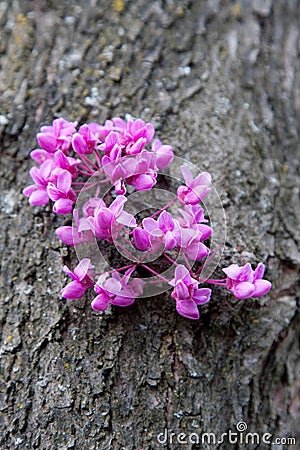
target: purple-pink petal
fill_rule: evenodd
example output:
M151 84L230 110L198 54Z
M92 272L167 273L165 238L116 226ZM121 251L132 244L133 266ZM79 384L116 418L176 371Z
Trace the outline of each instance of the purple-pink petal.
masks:
M62 193L53 183L49 183L47 187L47 191L48 195L52 201L56 201L60 199L62 197Z
M81 298L84 294L86 290L85 286L82 285L79 281L75 280L68 284L62 289L61 293L62 297L63 297L67 299L77 299Z
M193 177L190 169L187 167L183 165L180 168L185 181L186 186L188 186L192 183L193 179Z
M159 237L163 236L163 232L159 229L157 221L156 221L152 218L148 217L150 218L144 218L142 222L144 230L150 235Z
M94 298L91 304L92 309L96 311L102 311L106 310L109 304L109 296L104 292L102 292Z
M167 250L171 250L176 246L177 242L172 232L171 231L167 231L164 236L164 240L165 246Z
M53 154L46 151L47 150L40 149L36 149L32 151L31 150L30 156L31 158L40 164L42 164L44 161L53 157Z
M121 224L129 227L133 227L137 226L136 220L132 214L125 212L127 211L122 211L122 212L117 219L117 222Z
M133 181L132 182L132 183L137 190L142 191L148 190L152 188L156 183L156 174L154 171L152 174L148 173L137 175L135 176Z
M254 285L254 291L252 295L253 298L261 297L269 292L272 286L270 282L266 280L258 279L253 283Z
M65 171L67 170L62 170L59 174L57 178L57 188L63 192L67 194L71 187L72 181L72 177L70 173L71 172Z
M143 229L139 227L138 227L133 230L133 238L135 247L139 250L142 251L148 250L151 246L150 238L148 232Z
M85 140L81 134L77 133L76 132L73 136L72 140L72 144L74 151L80 155L82 155L86 153L88 153L88 147Z
M117 280L113 278L109 278L105 283L105 285L104 287L107 292L111 294L115 294L119 293L122 288L122 287L121 283Z
M65 244L70 246L74 246L78 244L80 241L80 237L78 233L77 229L71 226L61 226L63 227L59 227L56 231L56 234L61 241Z
M208 302L209 302L211 295L211 289L207 288L202 288L200 289L195 289L193 296L193 299L197 305L202 305Z
M90 275L89 271L90 271L95 268L94 267L91 263L90 259L88 258L83 258L76 267L74 271L74 273L79 281L82 281L85 277Z
M171 214L165 211L164 211L159 215L158 220L158 225L161 230L166 233L168 231L173 231L175 226L173 218Z
M37 140L39 144L40 147L48 152L53 153L57 150L57 141L56 137L52 134L48 133L38 133L37 136Z
M205 240L210 237L213 232L213 230L210 226L203 224L198 224L197 227L198 231L200 231L201 235L201 240Z
M73 207L74 202L72 200L68 199L61 198L55 202L53 206L53 211L58 214L67 214L71 212Z
M176 302L176 309L179 314L189 319L195 320L199 319L200 316L199 311L196 304L193 300L182 300Z
M254 292L255 289L253 284L249 282L239 282L239 283L233 286L232 290L235 297L242 300L247 298L251 297Z
M181 300L189 298L190 294L187 284L183 283L185 282L181 280L175 282L175 287L171 295L171 296L177 300Z
M47 204L49 201L49 197L46 190L37 188L30 196L29 200L30 204L34 205L35 206L41 206Z
M111 300L111 303L118 306L123 307L129 306L133 304L135 302L135 298L131 297L127 297L122 295L117 295L116 297ZM129 293L130 295L130 292Z
M223 268L222 270L227 276L233 280L237 279L239 275L240 271L240 267L236 264L232 264L226 268Z
M109 207L109 209L114 215L116 217L121 214L122 211L125 203L126 203L127 199L125 196L121 195L119 195L111 204Z
M257 267L253 273L253 281L262 279L264 274L265 268L264 264L261 262L260 262Z
M35 192L37 190L37 186L35 185L30 185L23 189L23 193L26 197L30 197L34 191Z
M74 280L77 280L78 282L77 276L71 271L67 265L66 265L62 267L63 272L64 272L71 278Z

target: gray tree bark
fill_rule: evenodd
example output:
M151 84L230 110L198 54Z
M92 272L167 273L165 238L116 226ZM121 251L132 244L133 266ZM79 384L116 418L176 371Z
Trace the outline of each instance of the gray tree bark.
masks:
M245 442L201 443L202 433L214 433L219 441L223 433L236 432L237 422L247 423L247 432L271 433L273 438L296 437L297 445L270 445L261 441L260 448L299 448L300 366L299 334L299 161L300 75L299 51L300 5L298 0L246 0L238 2L226 0L177 0L33 1L0 1L1 178L1 350L1 428L0 445L2 449L168 449L259 448ZM31 208L21 190L31 182L27 171L33 165L28 153L36 146L35 136L41 126L60 116L70 120L103 122L107 118L127 113L153 123L161 139L170 143L176 154L208 170L212 175L226 212L227 238L222 264L264 261L268 268L266 276L273 284L273 289L265 298L240 302L216 287L213 292L213 299L202 311L201 319L195 323L178 316L167 294L139 301L129 309L114 308L101 316L93 312L88 301L71 302L60 300L60 290L67 281L60 268L66 263L77 265L76 256L57 240L54 230L67 221L51 212L51 207Z

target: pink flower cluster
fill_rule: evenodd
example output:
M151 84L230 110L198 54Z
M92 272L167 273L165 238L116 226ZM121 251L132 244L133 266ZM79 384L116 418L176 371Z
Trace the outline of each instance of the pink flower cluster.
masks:
M143 293L145 280L133 276L139 266L174 288L170 296L176 301L176 309L180 315L190 319L199 319L198 306L209 302L212 289L200 287L201 281L199 274L210 252L208 241L213 232L206 218L201 203L211 191L211 175L205 171L194 177L187 165L182 165L181 170L184 182L174 194L174 199L150 216L138 221L136 216L125 210L129 191L148 191L156 185L159 171L166 168L172 163L174 156L172 148L154 137L155 131L152 125L139 119L125 121L119 117L108 120L102 125L97 123L84 124L77 129L77 122L69 122L60 117L50 126L43 126L37 136L39 147L31 152L31 157L40 165L29 170L34 183L23 190L32 205L41 206L53 201L53 211L58 214L73 214L73 226L61 226L55 231L58 237L65 245L76 246L88 243L93 246L105 241L111 243L117 242L120 247L124 245L129 261L127 265L104 273L98 273L90 258L83 258L72 272L66 265L62 270L73 280L61 290L65 299L79 299L93 286L96 295L91 304L94 311L103 311L111 304L124 307L133 304ZM220 280L208 279L205 283L225 286L237 299L256 298L266 294L271 289L271 282L263 280L264 266L261 262L253 272L249 263L242 267L235 264L223 269L227 277ZM145 263L145 255L153 255L161 249L159 258L175 267L174 278L167 279ZM102 180L110 183L111 191L107 199L99 198L97 184ZM82 189L93 192L80 208L75 206ZM193 271L195 261L202 261L200 269ZM174 259L174 254L181 256L180 264Z

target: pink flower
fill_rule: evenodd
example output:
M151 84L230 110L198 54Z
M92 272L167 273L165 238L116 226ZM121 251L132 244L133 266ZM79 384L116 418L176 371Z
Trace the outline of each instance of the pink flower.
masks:
M131 169L132 175L126 178L127 183L134 186L137 190L141 191L150 190L156 183L157 174L155 170L152 169L152 154L146 150L141 150L143 151L134 158L128 159L133 162Z
M103 143L110 132L114 130L114 126L112 121L110 120L106 120L103 126L97 123L89 123L89 127L92 133L99 141Z
M141 251L145 251L150 249L151 248L151 244L150 235L143 229L139 227L138 227L133 230L133 238L134 244L137 249Z
M100 205L95 209L94 217L89 217L88 220L91 229L93 233L97 238L101 239L112 240L113 233L115 233L123 227L124 225L130 227L136 227L136 221L134 217L130 214L124 211L123 210L124 205L127 200L128 199L120 194L112 203L109 207L104 206Z
M180 186L177 191L178 200L184 204L188 204L195 205L202 201L208 195L210 191L211 177L209 173L205 172L201 173L194 179L189 168L185 166L181 166L181 171L185 180L186 186Z
M142 223L145 231L151 236L161 238L163 241L167 250L173 249L177 244L176 234L179 227L177 221L173 219L170 213L163 211L160 215L157 221L152 218L145 218Z
M31 150L30 157L41 165L42 163L48 159L53 159L53 153L50 153L45 150L41 149L36 149L32 151Z
M200 232L201 236L201 241L206 240L211 235L213 231L211 227L199 222L207 222L204 216L204 211L202 207L198 205L185 205L184 210L178 209L179 213L184 217L177 220L182 228L188 228Z
M49 196L47 190L48 183L53 180L53 171L56 167L53 158L44 161L40 167L41 168L34 167L30 170L30 174L35 184L27 187L23 191L24 195L28 197L30 204L35 205L46 205L49 201Z
M179 314L187 318L197 320L199 317L199 311L197 306L207 303L210 299L211 294L211 290L207 288L198 289L198 282L190 276L190 274L186 267L182 265L178 265L175 270L175 275L174 279L169 282L170 285L175 287L171 295L176 301L176 309Z
M101 162L103 169L105 173L110 179L115 188L116 193L119 195L125 195L126 191L125 181L128 176L131 176L132 172L131 162L125 158L120 158L120 152L119 155L110 156L104 155Z
M97 137L94 133L94 130L97 134L97 128L95 128L95 124L90 125L86 124L79 128L78 133L75 133L72 138L72 144L74 151L80 155L87 154L92 154L96 147L99 141Z
M109 156L111 159L115 159L115 155L118 154L120 158L122 155L122 147L119 134L113 130L109 132L105 138L105 142L99 146L99 149L104 151L105 156Z
M105 273L100 276L94 288L95 292L98 294L92 302L91 306L96 311L102 311L106 309L110 303L123 307L129 306L135 302L137 296L142 295L144 282L138 278L134 279L129 282L130 276L132 269L129 269L122 278L118 272L113 272L110 278L108 278L109 274Z
M153 142L152 147L152 152L154 153L155 157L154 159L156 168L160 170L165 168L170 165L173 160L174 156L173 150L171 146L169 145L163 145L159 139L155 139Z
M79 219L78 209L74 209L73 214L74 219L75 223L75 227L71 226L64 226L60 227L56 230L56 234L61 241L65 244L71 246L75 246L85 242L91 242L94 240L94 236L90 228L89 224L83 221L83 219Z
M241 299L245 299L251 297L256 298L264 295L268 293L272 286L270 282L262 279L264 273L265 267L263 263L259 263L256 269L253 271L249 262L243 266L239 267L237 264L233 264L223 270L227 276L226 283L226 288L231 291L236 298Z
M74 280L68 284L62 289L61 294L63 298L70 299L76 299L80 298L85 294L86 290L92 286L94 282L94 266L91 265L90 259L84 257L79 263L76 267L73 272L65 265L62 270L70 277Z
M120 134L120 143L122 147L125 154L130 155L134 155L140 152L146 144L148 144L152 139L154 135L154 128L151 123L146 123L140 119L134 120L129 120L126 122L120 118L113 118L113 123L115 128Z
M58 151L54 153L54 161L56 165L57 168L60 169L67 170L72 176L73 180L77 178L78 174L78 172L77 165L81 163L81 160L66 156L61 150L58 150ZM55 173L59 172L56 169Z
M210 251L208 247L207 247L201 242L202 238L202 234L199 230L195 230L191 228L179 228L176 232L177 243L183 253L187 255L190 259L194 261L198 261L204 258L208 255Z
M117 153L113 154L115 150L114 148L109 156L105 155L101 160L104 172L110 177L111 181L114 185L117 194L124 195L126 192L126 188L125 183L132 185L138 190L142 191L151 189L156 183L156 179L157 175L155 171L151 169L152 159L150 152L144 150L139 154L133 157L120 157L120 149L117 149Z
M91 216L94 216L96 209L102 207L106 207L106 205L103 199L96 197L90 197L89 200L84 203L82 209L84 217L85 218L87 218Z
M52 126L44 126L41 128L41 132L37 134L37 139L40 147L50 153L54 153L58 150L62 150L63 152L67 152L71 145L71 138L73 134L76 130L77 122L69 122L62 118L54 119Z
M145 146L145 145L149 143L153 137L154 133L154 128L150 123L146 123L139 119L135 120L130 120L127 122L120 118L113 118L112 122L108 120L103 130L104 132L104 142L99 147L99 149L104 151L105 155L110 156L112 151L121 150L122 156L129 155L136 155L140 153Z
M61 169L58 174L56 182L56 186L54 183L50 182L47 187L47 193L51 200L55 202L53 206L53 211L59 214L67 214L71 212L74 204L77 198L75 193L71 187L72 181L72 177L70 173L66 170Z

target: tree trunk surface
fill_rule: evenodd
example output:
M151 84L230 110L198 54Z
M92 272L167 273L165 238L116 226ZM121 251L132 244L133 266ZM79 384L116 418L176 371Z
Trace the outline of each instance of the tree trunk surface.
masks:
M0 90L1 200L0 204L1 280L1 449L191 449L300 448L299 422L300 390L299 314L300 214L299 196L300 40L300 4L298 0L182 0L44 1L13 0L0 2ZM219 288L214 288L212 301L202 309L200 321L190 321L178 315L168 293L141 300L129 308L114 308L97 315L90 307L90 299L70 302L60 299L60 291L67 281L61 269L66 263L73 267L78 263L76 255L56 238L55 229L68 221L54 214L50 206L31 208L21 190L30 183L29 170L34 164L28 155L37 145L35 137L41 126L60 116L84 124L127 114L153 123L160 138L174 147L175 154L210 172L226 214L226 243L221 265L264 262L267 268L266 276L274 285L267 297L239 301ZM260 445L244 442L247 432L259 434ZM242 421L247 428L233 443L238 423ZM296 437L296 444L282 440L273 445L274 439ZM203 433L212 433L201 441Z

